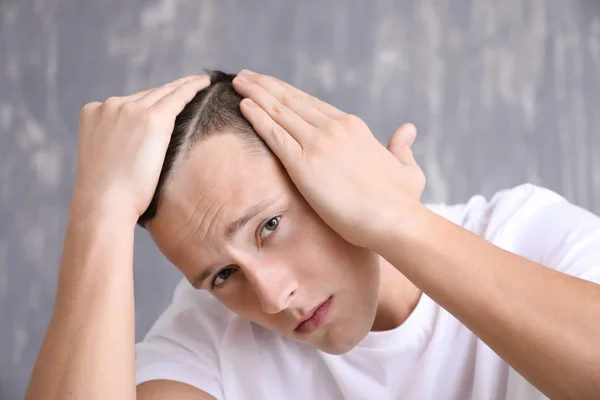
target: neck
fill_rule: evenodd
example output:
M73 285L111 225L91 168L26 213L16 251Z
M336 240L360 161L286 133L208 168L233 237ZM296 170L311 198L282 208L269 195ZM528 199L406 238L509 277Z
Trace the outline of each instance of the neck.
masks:
M422 292L392 265L380 256L380 285L377 312L371 331L383 331L393 329L399 326L408 318L415 308L420 298Z

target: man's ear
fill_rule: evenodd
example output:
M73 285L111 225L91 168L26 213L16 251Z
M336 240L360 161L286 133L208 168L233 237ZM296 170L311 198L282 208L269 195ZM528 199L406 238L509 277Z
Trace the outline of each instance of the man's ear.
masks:
M416 127L410 123L406 123L399 126L392 135L388 143L388 149L403 165L417 165L412 152L411 147L416 137Z

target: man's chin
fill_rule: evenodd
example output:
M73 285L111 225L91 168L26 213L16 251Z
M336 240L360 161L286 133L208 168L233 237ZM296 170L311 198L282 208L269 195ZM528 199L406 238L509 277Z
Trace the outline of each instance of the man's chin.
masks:
M364 327L348 329L334 329L326 333L315 345L319 350L332 355L341 355L350 351L355 347L366 337L370 330L370 324L364 324Z
M319 348L320 351L333 355L342 355L352 350L358 343L357 343L353 346L348 346L342 347L336 344L335 346L324 346Z

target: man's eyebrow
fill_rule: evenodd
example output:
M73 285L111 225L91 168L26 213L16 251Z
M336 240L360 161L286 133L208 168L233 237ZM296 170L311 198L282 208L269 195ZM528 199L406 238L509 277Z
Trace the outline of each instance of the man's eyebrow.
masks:
M250 221L260 213L270 206L282 196L278 195L267 199L266 199L246 209L246 211L236 220L228 224L225 230L225 239L229 241Z
M230 241L243 227L255 217L269 207L279 199L282 195L278 195L267 199L266 199L246 209L246 211L236 220L228 224L225 230L225 237L226 241ZM204 283L204 281L210 277L216 270L220 268L218 265L211 265L205 269L196 277L192 281L192 286L199 289Z

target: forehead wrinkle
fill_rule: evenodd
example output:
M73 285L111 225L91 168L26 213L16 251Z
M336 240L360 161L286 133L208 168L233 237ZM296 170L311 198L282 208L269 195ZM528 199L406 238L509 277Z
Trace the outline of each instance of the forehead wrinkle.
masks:
M181 231L185 229L186 227L192 223L200 205L205 198L204 196L201 196L189 217L185 223L179 228L175 234L175 236ZM191 236L195 235L195 234L199 228L198 226L195 231L191 231L183 237L182 242L181 240L180 244L186 240Z
M207 238L212 230L214 230L213 227L218 216L222 210L225 206L227 202L223 202L218 208L210 218L209 216L210 212L214 207L214 203L210 205L200 223L195 230L191 235L191 238L196 241L195 237L201 229L205 222L208 217L210 220L207 228L204 232L203 238L200 241L202 244Z
M204 187L199 196L199 199L194 207L193 211L189 215L186 222L181 227L178 231L183 230L190 225L196 225L190 228L180 243L180 245L184 243L189 239L194 240L195 237L205 224L204 222L209 215L215 201L212 201L198 224L194 224L195 217L202 209L201 205L206 201L210 201L210 197L206 195L215 187L219 180L220 174L219 173L212 175L208 174L203 177L209 177L211 181L206 183L206 187ZM201 242L205 240L209 231L207 230ZM216 215L219 213L220 209L214 214ZM193 180L193 177L188 178ZM211 222L208 229L210 229Z

